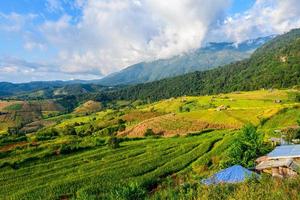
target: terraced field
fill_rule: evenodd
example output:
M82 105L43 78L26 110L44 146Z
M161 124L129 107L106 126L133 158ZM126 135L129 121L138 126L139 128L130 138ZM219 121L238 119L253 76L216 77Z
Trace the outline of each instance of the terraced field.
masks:
M117 109L108 109L98 112L92 108L89 113L84 115L74 112L38 120L28 124L27 128L43 125L42 129L19 137L14 135L0 135L0 199L146 199L151 199L164 194L164 185L169 182L181 188L183 183L198 183L200 179L209 175L222 167L228 156L227 151L238 137L241 127L250 122L258 128L258 133L262 133L266 136L264 141L275 134L275 130L297 125L297 121L300 117L300 103L291 97L295 90L262 90L258 91L226 94L212 96L187 97L173 98L149 104L124 106ZM121 141L119 148L113 149L108 142L115 137ZM144 134L149 130L153 132L149 135ZM169 189L174 187L169 185L165 192ZM29 107L25 105L22 109ZM221 107L227 109L217 109Z
M258 90L260 91L242 92L216 95L214 96L185 97L173 98L141 106L136 110L152 112L164 113L154 118L145 119L139 123L129 127L120 135L137 136L142 136L148 127L159 133L164 133L165 136L173 136L177 134L181 135L186 133L209 128L220 129L238 129L248 122L259 126L262 121L275 120L275 116L284 110L295 110L287 112L291 116L284 120L285 114L278 118L275 124L279 127L284 128L284 127L297 124L296 120L298 116L296 113L300 113L300 104L290 97L290 94L295 93L295 90ZM226 109L218 110L219 107L224 107ZM271 122L267 124L265 130L269 125ZM275 128L273 126L272 132ZM280 120L283 120L281 124Z
M227 148L234 133L229 131L220 131L203 134L199 136L161 139L147 139L124 142L121 143L121 148L114 150L110 149L105 146L67 155L58 155L44 158L39 160L29 159L18 166L18 170L10 167L3 167L0 172L0 199L67 199L73 197L85 199L98 198L96 199L109 198L114 199L118 196L120 199L123 193L126 189L134 195L139 188L148 191L153 190L160 181L169 175L178 173L182 173L186 170L191 169L218 168L217 162L213 167L207 165L213 155L217 156L221 156ZM1 158L0 163L7 162L6 158Z
M64 111L64 108L60 105L51 100L35 101L1 101L0 99L0 133L1 133L5 132L8 128L9 127L19 126L21 123L24 127L24 125L34 122L40 121L43 117L47 117L47 116L60 113ZM23 128L27 130L27 127ZM43 124L45 123L40 123Z

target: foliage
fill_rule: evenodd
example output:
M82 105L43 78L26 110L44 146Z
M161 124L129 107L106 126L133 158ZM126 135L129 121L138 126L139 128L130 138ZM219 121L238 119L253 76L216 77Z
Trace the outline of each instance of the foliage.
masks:
M76 135L77 134L75 129L74 126L70 125L66 125L62 130L62 133L65 135Z
M254 167L255 163L255 159L260 156L265 154L269 150L267 146L264 145L263 140L263 134L257 132L257 131L256 127L251 124L248 124L243 127L242 132L235 142L233 143L231 148L228 153L228 160L225 161L225 165L229 166L237 164L250 168L250 167Z
M53 139L58 136L59 136L59 134L58 130L52 127L51 128L47 128L41 129L36 133L36 139L39 141Z
M299 56L300 36L300 29L295 29L288 33L277 37L261 47L249 59L231 64L224 67L202 72L197 72L153 82L122 88L116 91L111 91L107 94L110 99L117 99L136 100L138 99L145 100L149 99L153 101L186 95L195 95L214 94L222 92L253 90L261 88L284 88L296 85L300 85L300 60Z
M155 135L155 134L152 129L150 129L148 128L144 134L145 137L151 136Z
M152 200L167 199L186 199L191 200L195 199L208 200L226 200L237 199L241 200L258 199L271 200L275 199L282 200L290 200L299 199L299 190L300 178L288 179L278 179L267 176L263 176L258 180L250 180L243 183L237 184L221 184L209 186L209 187L202 185L197 181L191 183L187 183L179 185L173 182L163 185L162 189L158 191L146 199Z
M139 199L143 199L146 197L147 193L147 192L141 185L137 185L139 184L133 182L126 185L122 185L118 187L114 190L113 191L110 197L110 198L118 200L128 200Z
M13 104L8 106L4 108L4 110L13 111L21 110L23 106L23 104L19 103L15 103L17 104Z
M113 136L109 137L109 138L107 142L108 146L113 149L119 148L120 146L120 141L117 137Z

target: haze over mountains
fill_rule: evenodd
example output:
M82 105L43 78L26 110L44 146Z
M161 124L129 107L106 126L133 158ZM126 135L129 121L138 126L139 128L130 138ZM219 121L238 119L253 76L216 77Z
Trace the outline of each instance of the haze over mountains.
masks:
M121 71L110 75L96 82L105 85L123 85L140 83L153 81L184 74L196 71L203 71L221 66L250 57L253 51L274 37L272 34L272 36L262 37L242 42L236 44L232 42L210 43L205 47L180 55L167 59L162 59L149 62L143 62L128 67Z
M146 62L138 63L116 73L110 75L99 80L86 81L82 80L64 81L42 81L16 84L5 82L0 82L0 96L9 96L26 92L38 91L35 94L36 96L38 92L42 97L46 93L60 94L67 94L70 90L73 91L76 89L79 91L96 92L98 88L97 86L90 87L83 84L98 84L107 86L126 85L149 82L192 72L197 71L203 71L221 66L250 57L253 51L274 37L272 34L271 36L263 37L245 41L237 44L232 42L210 43L205 47L180 55L167 59L156 60L151 62ZM82 89L78 89L78 87L82 87ZM43 92L39 91L43 88ZM96 90L90 88L97 88Z
M131 99L146 99L157 100L186 95L201 95L223 93L235 91L242 91L253 90L263 88L286 88L298 85L300 85L300 29L294 29L287 33L276 37L259 48L254 52L250 58L218 68L201 72L196 72L172 78L168 78L161 80L129 87L121 89L114 94L112 98Z
M118 73L111 78L107 77L105 80L116 87L106 86L100 86L105 83L103 80L87 81L74 81L64 82L60 81L52 82L36 82L20 84L5 83L0 83L0 94L2 97L34 99L56 98L62 96L68 96L73 95L85 99L89 98L101 101L109 101L115 99L124 99L128 100L145 99L157 100L176 96L189 95L201 95L242 90L253 90L261 88L283 88L295 86L300 84L299 53L300 29L295 29L285 34L270 39L274 36L256 40L248 41L235 47L232 43L216 43L192 53L166 60L155 61L158 72L170 72L168 66L174 66L174 70L177 69L183 73L186 68L179 64L180 62L193 63L202 62L202 59L197 60L199 55L209 55L208 52L211 52L212 57L221 58L222 54L238 55L249 56L255 47L259 46L267 40L272 39L256 49L249 59L247 58L241 61L237 61L222 67L211 65L211 69L205 71L207 67L202 68L203 71L198 71L174 77L165 78L161 80L150 82L144 79L139 79L138 74L142 73L147 74L141 66L146 65L145 63L136 65ZM122 86L119 84L134 84L142 80L146 81L136 85L126 85ZM168 65L157 65L160 63L170 64ZM154 69L149 65L147 69ZM237 55L235 59L240 59ZM127 75L123 77L123 73Z

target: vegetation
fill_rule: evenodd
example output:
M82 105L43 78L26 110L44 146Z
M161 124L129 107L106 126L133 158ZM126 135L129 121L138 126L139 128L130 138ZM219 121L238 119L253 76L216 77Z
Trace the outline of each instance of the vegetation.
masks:
M80 115L73 113L43 119L48 125L33 133L24 135L14 134L6 134L1 137L0 150L0 198L19 199L58 199L62 198L77 199L126 199L137 198L146 199L179 198L192 199L200 197L204 199L212 199L217 198L214 194L227 198L232 197L247 197L242 188L249 192L253 187L252 182L238 185L226 186L219 186L208 188L200 184L200 179L208 176L226 166L237 163L246 166L253 166L253 160L267 151L266 138L277 128L283 129L297 124L299 110L298 103L290 96L297 90L261 90L259 91L232 93L213 96L186 97L164 100L149 104L139 104L133 108L127 104L124 108L124 102L119 103L122 107L115 110L105 110L85 115ZM285 190L274 185L268 187L281 191L280 195L287 194ZM215 110L221 105L226 105L228 109L220 111ZM181 111L179 107L189 108L191 112ZM238 130L251 121L256 126L248 125L241 130ZM276 183L273 179L266 177L270 184ZM287 182L279 182L285 186L293 183ZM281 104L276 103L275 99L281 99ZM158 134L168 137L152 137ZM266 120L260 124L262 118ZM257 185L265 183L259 181Z
M243 127L242 132L233 144L228 153L227 158L229 160L225 160L225 166L240 165L241 165L248 168L253 168L255 165L255 159L265 154L270 151L270 150L271 149L264 145L263 140L264 135L260 133L258 133L256 127L251 124L247 124L247 125Z
M200 72L161 81L118 89L84 84L69 86L64 85L41 89L30 94L26 93L22 101L0 101L0 199L233 199L299 199L299 178L288 180L280 180L265 176L258 180L252 180L239 184L223 184L209 187L201 184L200 180L227 166L238 164L251 168L255 159L271 150L268 144L269 137L278 137L280 132L285 132L289 140L299 137L300 102L298 88L281 90L275 89L263 89L255 91L241 92L243 90L252 90L257 88L288 87L299 84L299 30L295 30L273 40L257 50L250 59L210 71ZM12 85L3 82L4 87L14 87L17 93L31 84ZM4 108L21 102L22 107L5 110ZM219 93L212 95L199 96L198 94ZM40 88L34 82L32 88ZM231 93L220 93L221 92L236 91Z
M211 70L202 72L196 72L185 75L144 84L123 88L119 90L108 93L108 97L112 99L149 99L153 101L186 95L195 95L216 94L221 92L225 93L233 91L239 91L254 90L262 88L285 88L300 85L300 62L299 58L300 46L300 29L295 29L288 33L277 37L256 50L256 52L249 59Z
M167 182L163 185L162 190L160 190L147 199L169 199L167 198L176 199L193 199L214 200L224 200L237 199L241 200L258 199L270 200L277 199L286 200L286 199L290 200L299 199L299 186L300 180L299 178L293 179L280 179L272 178L267 176L263 176L258 180L255 181L251 180L238 184L224 184L214 185L209 187L201 185L199 182L187 183L179 185L171 181Z

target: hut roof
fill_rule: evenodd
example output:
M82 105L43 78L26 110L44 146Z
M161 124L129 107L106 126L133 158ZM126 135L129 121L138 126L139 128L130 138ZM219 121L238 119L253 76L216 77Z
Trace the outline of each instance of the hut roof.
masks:
M215 174L207 179L202 180L201 182L207 185L213 184L224 183L237 183L245 181L246 178L254 176L258 176L257 174L239 165L234 165L234 166L227 168Z
M281 159L277 160L267 160L262 162L256 166L257 171L258 170L262 170L272 168L283 167L287 167L293 169L295 171L297 171L299 168L299 163L290 159Z
M269 160L263 161L256 166L256 169L259 170L275 167L280 167L284 166L289 167L293 161L292 159L282 159L278 160Z
M293 158L300 157L300 145L283 145L285 146L280 146L276 147L273 151L268 154L268 157L271 159L288 158Z

